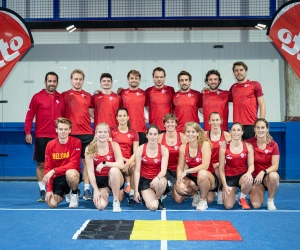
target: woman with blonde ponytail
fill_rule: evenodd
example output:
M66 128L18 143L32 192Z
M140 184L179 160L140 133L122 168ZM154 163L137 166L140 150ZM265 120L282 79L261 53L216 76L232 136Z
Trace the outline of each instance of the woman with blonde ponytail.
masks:
M88 175L91 184L93 188L93 200L97 209L102 210L108 205L108 199L110 191L111 190L113 194L113 212L121 212L120 202L124 199L124 194L123 187L124 183L124 179L121 172L124 167L123 159L120 147L118 143L109 141L110 131L109 126L105 123L99 123L95 129L95 137L91 143L87 147L85 153L85 157L87 165Z
M189 195L193 197L192 205L196 207L197 210L207 210L207 202L212 202L214 198L214 192L209 192L217 189L217 177L210 172L208 170L210 164L211 154L211 144L205 133L201 128L199 124L194 122L189 122L185 124L184 130L188 143L180 145L177 173L177 180L175 187L176 192L173 192L173 199L178 203L185 201L185 196ZM200 198L198 192L200 189Z
M274 203L274 198L279 186L279 180L280 178L277 172L278 171L279 159L280 158L278 146L269 133L269 124L264 118L260 118L255 121L254 125L255 137L247 140L248 143L252 144L254 151L254 172L252 173L254 180L254 184L250 193L250 200L254 208L260 208L264 202L264 194L267 189L268 193L267 208L269 210L276 210Z

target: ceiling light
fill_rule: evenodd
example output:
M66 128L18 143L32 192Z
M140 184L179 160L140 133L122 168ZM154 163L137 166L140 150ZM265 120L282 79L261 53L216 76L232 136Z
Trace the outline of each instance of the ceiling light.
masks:
M262 24L258 24L254 27L261 30L267 27L265 26L267 25Z
M76 26L72 25L67 27L66 28L67 32L68 31L74 28Z
M73 29L69 30L69 34L70 33L76 30L78 28L74 27Z

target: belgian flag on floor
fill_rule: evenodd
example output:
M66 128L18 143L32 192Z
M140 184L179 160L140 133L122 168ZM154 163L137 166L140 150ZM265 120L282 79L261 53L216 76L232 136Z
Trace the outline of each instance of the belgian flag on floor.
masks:
M72 239L91 239L114 240L194 240L211 240L234 241L241 241L242 239L238 232L229 221L217 221L213 220L205 221L192 221L168 220L164 221L160 220L88 220L83 225L74 235Z

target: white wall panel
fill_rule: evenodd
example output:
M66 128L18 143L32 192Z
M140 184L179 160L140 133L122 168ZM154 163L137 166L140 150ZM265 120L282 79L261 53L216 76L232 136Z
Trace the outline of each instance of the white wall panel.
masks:
M83 89L91 93L100 88L99 79L102 72L110 72L113 76L113 90L116 91L118 87L128 87L126 77L129 70L136 69L142 73L141 88L145 89L153 85L152 72L155 67L163 67L167 72L166 84L178 89L177 75L182 69L190 72L193 78L192 88L200 90L205 86L204 79L207 71L213 69L219 70L223 79L221 89L229 89L235 80L232 70L233 61L243 60L249 67L248 78L262 82L267 108L267 120L272 121L283 121L285 114L284 69L284 60L280 55L266 36L265 31L253 30L195 30L175 29L141 30L87 31L70 33L66 32L33 32L35 44L16 66L0 90L0 96L9 102L3 112L2 118L4 122L23 122L28 105L33 94L41 90L44 86L44 76L49 71L55 71L59 76L59 84L58 91L62 92L70 88L70 74L75 67L84 70L86 77ZM213 49L214 44L224 44L224 49ZM107 45L116 46L111 51L103 48Z

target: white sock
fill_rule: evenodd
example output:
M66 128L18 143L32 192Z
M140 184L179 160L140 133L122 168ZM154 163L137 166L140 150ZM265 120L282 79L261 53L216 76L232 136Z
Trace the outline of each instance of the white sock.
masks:
M45 190L45 184L44 186L43 182L38 182L38 183L40 190Z
M126 186L130 186L130 182L126 182Z
M242 199L240 198L246 198L247 194L246 195L241 192L240 195L241 196L238 198Z
M90 184L84 184L84 190L89 190L90 188Z
M133 197L134 193L134 190L132 188L130 191L130 197L132 195Z

